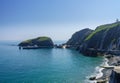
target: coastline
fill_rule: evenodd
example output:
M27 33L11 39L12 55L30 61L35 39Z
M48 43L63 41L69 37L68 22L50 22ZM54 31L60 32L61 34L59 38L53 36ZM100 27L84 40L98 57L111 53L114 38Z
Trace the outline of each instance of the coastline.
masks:
M100 67L101 66L111 66L107 63L109 63L109 60L105 57L104 56L104 61L102 65L99 66L100 70L99 68L100 71L96 77L96 82L94 83L101 83L99 82L103 83L102 82L108 83L108 77L110 76L111 72L110 71L112 70L108 70L104 68ZM99 76L99 74L100 72L101 76ZM98 76L98 77L97 78L97 76Z
M102 66L108 66L109 64L108 63L108 59L104 57L103 60L103 61L100 65L95 68L95 72L90 76L88 76L89 83L97 83L98 78L100 80L104 75L104 68L99 67ZM90 78L96 78L94 79L90 80L92 79Z
M94 80L100 78L103 76L103 72L102 72L104 68L99 67L102 66L105 64L107 64L107 62L105 58L103 58L103 60L100 65L96 66L93 73L90 75L86 76L85 83L97 83L97 80ZM91 80L91 78L92 78L92 79Z
M91 83L109 83L111 79L110 76L111 78L112 73L115 69L115 67L120 67L120 56L112 55L106 55L102 56L104 57L103 63L99 66L97 67L99 68L96 67L98 70L97 69L98 73L92 77L89 78L90 82ZM119 69L119 71L120 71L120 70ZM95 79L92 79L93 78Z
M108 61L105 57L103 63L99 66L99 73L97 74L96 79L98 79L102 77L103 75L104 68L101 68L100 66L109 66Z

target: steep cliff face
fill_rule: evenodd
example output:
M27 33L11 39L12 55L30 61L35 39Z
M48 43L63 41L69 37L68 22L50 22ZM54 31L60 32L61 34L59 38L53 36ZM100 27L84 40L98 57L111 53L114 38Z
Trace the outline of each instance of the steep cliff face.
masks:
M119 43L120 39L120 22L116 22L116 23L109 24L100 26L96 28L96 30L92 33L85 39L87 42L87 48L91 48L105 50L117 50L118 49L119 51L120 47Z
M79 51L84 54L87 55L91 55L89 56L93 55L94 56L98 54L98 52L103 52L103 53L108 51L115 50L120 50L120 22L115 22L115 23L103 25L97 27L91 34L87 36L84 42L80 47Z
M37 38L26 40L22 42L17 46L20 46L25 47L30 46L43 47L52 47L54 45L52 40L50 39L52 38L46 37L37 37Z
M73 34L71 38L68 40L66 44L72 47L76 47L77 45L77 47L83 43L85 38L90 34L93 30L87 28L82 30L81 30Z
M116 23L107 24L99 26L93 31L89 29L84 29L80 31L79 31L72 35L72 36L66 44L69 45L73 46L78 48L79 51L85 55L87 55L91 56L91 55L95 56L100 52L104 53L110 51L117 51L114 53L118 53L117 50L120 50L120 22L114 22Z
M110 75L110 79L109 83L120 83L120 72L117 72L113 70L111 76Z

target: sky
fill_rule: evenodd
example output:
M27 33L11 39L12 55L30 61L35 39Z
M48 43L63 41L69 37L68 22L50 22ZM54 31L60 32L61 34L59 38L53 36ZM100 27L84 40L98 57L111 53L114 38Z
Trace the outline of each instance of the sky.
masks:
M116 18L120 19L120 0L0 0L0 40L24 40L26 39L33 38L41 36L46 36L50 37L54 40L68 40L72 35L75 32L85 28L95 29L98 26L104 24L115 22Z

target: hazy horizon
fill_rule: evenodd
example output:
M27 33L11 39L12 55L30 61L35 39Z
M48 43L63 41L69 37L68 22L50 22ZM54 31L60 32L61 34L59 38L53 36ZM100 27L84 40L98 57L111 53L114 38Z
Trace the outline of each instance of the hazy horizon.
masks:
M0 0L0 40L23 40L40 36L46 36L51 37L54 41L57 40L68 40L72 35L75 32L85 28L95 29L98 26L104 24L115 22L115 20L120 18L120 10L119 12L120 7L119 5L120 1L118 0L99 0L101 1L95 0Z

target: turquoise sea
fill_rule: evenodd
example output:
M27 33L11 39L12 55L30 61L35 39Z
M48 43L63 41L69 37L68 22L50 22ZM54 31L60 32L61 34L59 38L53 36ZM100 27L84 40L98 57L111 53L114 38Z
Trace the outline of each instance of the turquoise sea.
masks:
M14 46L14 44L17 45L18 43L19 42L15 42L3 41L5 42L0 42L0 83L88 83L85 81L87 78L87 76L89 76L95 72L95 68L101 64L103 60L103 58L99 57L94 58L92 57L88 57L84 56L76 51L72 49L62 49L56 48L50 49L41 49L19 50L17 46Z

